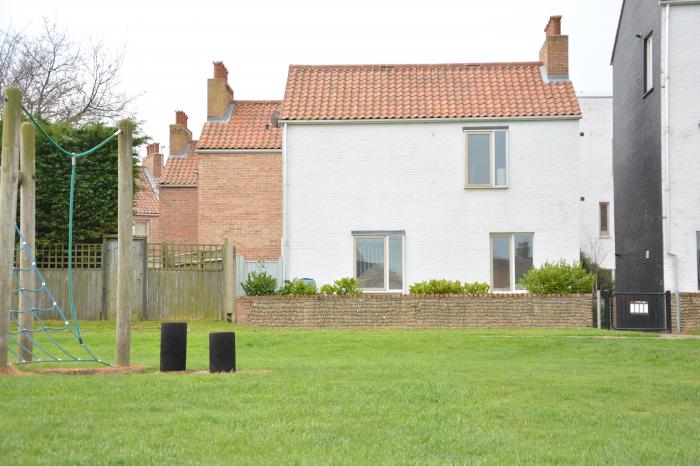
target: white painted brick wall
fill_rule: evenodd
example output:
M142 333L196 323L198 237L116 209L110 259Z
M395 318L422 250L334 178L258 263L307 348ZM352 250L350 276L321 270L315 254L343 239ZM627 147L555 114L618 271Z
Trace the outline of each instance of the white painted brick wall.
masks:
M671 228L671 251L678 255L679 263L679 291L698 291L698 281L696 232L700 230L700 62L698 54L698 33L700 26L700 5L680 5L671 7L670 27L669 100L670 114L670 138ZM672 289L674 281L672 263L666 255L664 269L666 287Z
M613 118L612 113L612 97L578 97L583 117L580 121L580 131L584 135L579 137L580 157L580 193L584 200L579 203L581 249L587 252L589 256L596 258L602 268L615 269L614 220L614 195L612 159ZM610 236L600 236L600 217L599 206L601 202L609 202L608 222Z
M287 127L286 150L288 184L286 206L286 278L311 277L320 285L353 274L352 230L405 230L405 286L420 280L442 278L490 282L489 234L493 232L534 232L534 260L536 265L562 258L574 262L579 256L578 120L574 120L489 122L484 125L509 125L509 188L504 190L464 190L464 126L476 126L474 122L402 123L293 124Z

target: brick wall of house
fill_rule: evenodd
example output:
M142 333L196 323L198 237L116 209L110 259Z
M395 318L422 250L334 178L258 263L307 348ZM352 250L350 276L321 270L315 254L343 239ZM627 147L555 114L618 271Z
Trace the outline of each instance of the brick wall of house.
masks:
M198 240L198 210L197 187L170 187L161 185L160 190L160 208L161 216L159 224L161 242L196 244L202 243Z
M221 244L225 238L229 238L236 247L236 253L243 256L248 260L268 259L275 260L281 256L282 219L282 171L281 154L277 152L265 153L222 153L212 154L200 153L198 161L198 184L197 193L199 205L199 242L205 244Z
M299 296L243 297L238 299L237 322L278 327L304 327L353 328L379 327L388 328L561 328L593 327L594 323L591 295L553 295L541 296L526 294L493 294L484 296L450 295L417 296L413 295L365 295L352 297L324 296L303 297Z
M700 328L700 293L680 293L681 309L681 332L685 333L692 329ZM671 306L672 310L671 314L672 328L675 333L676 326L676 312L675 297L672 296L671 301L672 305Z
M161 242L160 228L159 223L159 215L134 215L133 218L134 223L139 222L144 222L148 223L148 242L153 243L157 243Z

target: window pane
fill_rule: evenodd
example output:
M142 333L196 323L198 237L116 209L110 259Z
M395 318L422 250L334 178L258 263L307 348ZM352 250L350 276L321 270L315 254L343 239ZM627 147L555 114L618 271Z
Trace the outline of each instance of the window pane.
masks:
M653 87L653 36L650 35L645 41L645 91L650 91Z
M494 133L495 169L495 186L506 186L507 182L506 172L507 174L506 161L506 131L498 131Z
M514 257L515 277L516 289L524 289L518 283L524 274L533 267L533 235L514 235Z
M492 253L493 285L494 290L510 290L510 236L494 236L492 239Z
M473 185L486 185L490 184L490 135L486 134L468 134L468 184Z
M359 281L360 288L375 288L384 289L384 238L356 238L356 277Z
M600 233L603 235L607 235L609 231L608 228L608 203L600 203Z
M403 249L402 245L403 241L403 236L389 236L389 289L394 290L403 290Z

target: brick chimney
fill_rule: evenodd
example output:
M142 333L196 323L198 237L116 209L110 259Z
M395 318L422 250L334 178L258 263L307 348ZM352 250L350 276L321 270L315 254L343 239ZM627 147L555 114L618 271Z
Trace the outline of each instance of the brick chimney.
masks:
M227 114L229 107L233 101L233 91L228 83L228 71L225 65L220 61L213 62L214 68L214 77L207 80L207 118L224 118Z
M147 146L147 154L144 158L142 162L142 166L148 169L151 174L156 177L160 177L162 169L162 153L160 152L159 143L152 143Z
M547 71L548 78L552 80L569 80L568 49L568 35L561 35L561 16L551 16L545 28L545 40L539 54L540 61L543 63Z
M192 134L187 125L188 118L185 112L177 109L175 123L170 125L170 136L169 151L171 155L176 154L182 154L185 150L188 144L192 139Z

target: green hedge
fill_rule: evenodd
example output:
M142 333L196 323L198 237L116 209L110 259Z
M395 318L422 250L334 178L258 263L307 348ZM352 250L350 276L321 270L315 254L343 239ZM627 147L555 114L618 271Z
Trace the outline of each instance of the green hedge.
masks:
M458 294L481 295L488 294L490 288L488 284L479 282L463 283L458 280L451 281L444 279L434 279L412 284L409 288L410 294Z

